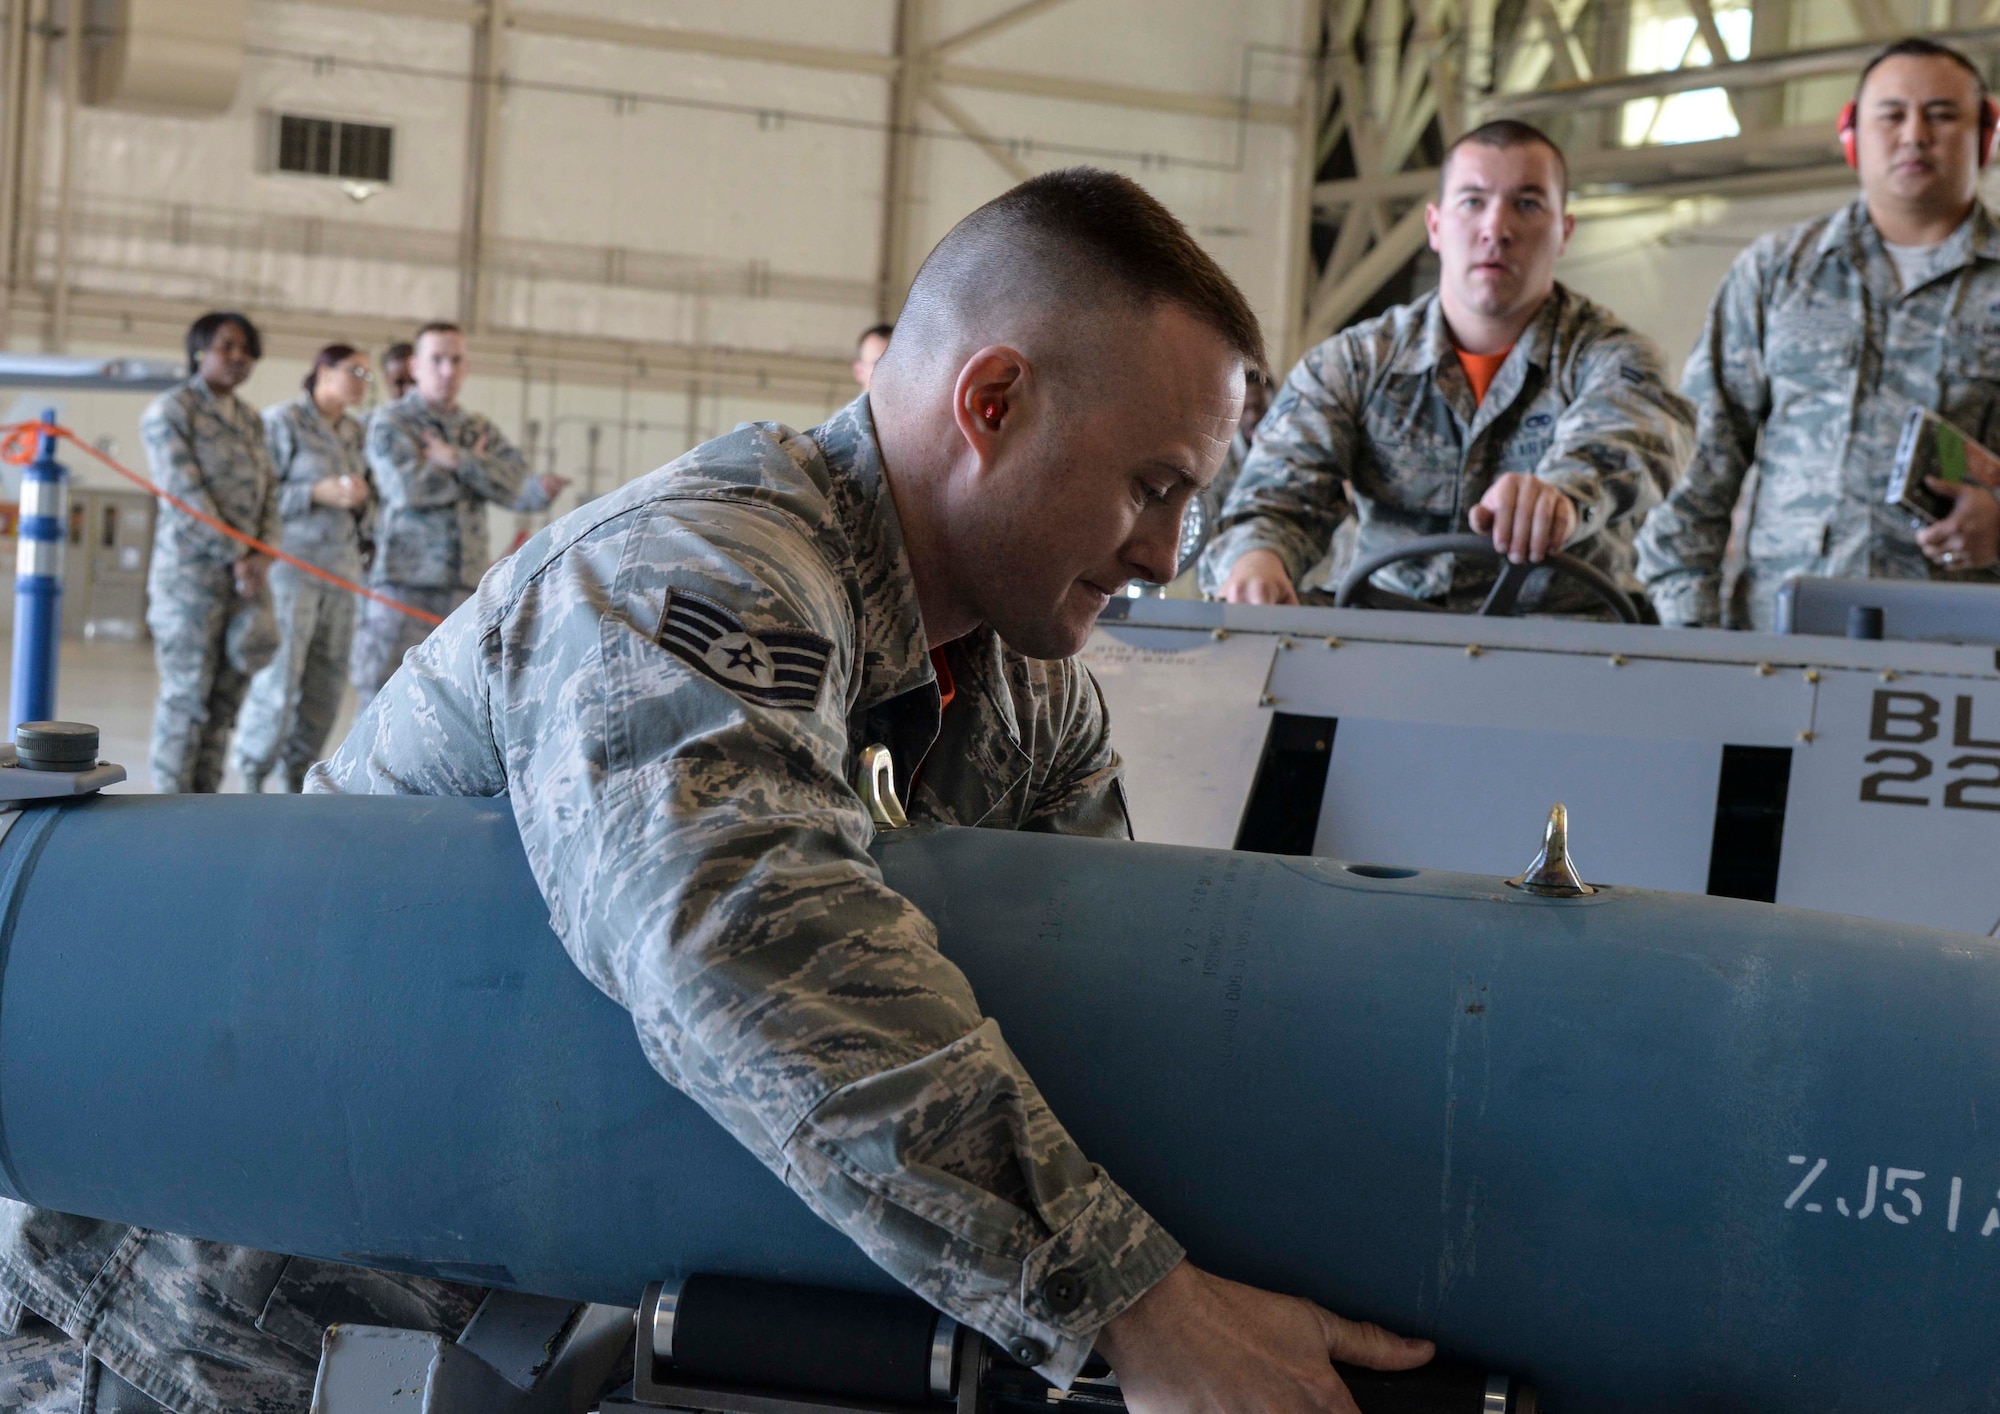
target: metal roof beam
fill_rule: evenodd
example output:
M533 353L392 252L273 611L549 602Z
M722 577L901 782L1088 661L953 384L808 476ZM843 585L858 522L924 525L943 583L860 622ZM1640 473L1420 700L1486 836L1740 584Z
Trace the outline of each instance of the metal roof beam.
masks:
M1230 121L1243 120L1260 124L1290 126L1298 120L1295 105L1258 102L1226 96L1207 95L1040 74L968 66L946 63L936 67L935 81L949 85L1098 104L1112 107L1173 113Z
M1760 176L1777 177L1804 169L1835 166L1840 160L1834 137L1824 124L1804 124L1715 141L1581 152L1570 160L1572 188L1611 186L1643 191L1660 184L1739 177L1751 182ZM1322 182L1315 187L1314 202L1323 211L1336 212L1356 204L1431 196L1441 176L1436 167L1377 176Z
M1610 78L1495 95L1484 104L1485 117L1517 116L1608 106L1638 99L1719 87L1739 90L1834 74L1858 72L1882 47L1876 40L1799 50L1727 63ZM1989 51L2000 47L2000 25L1986 25L1968 29L1934 33L1924 36L1963 50Z
M1023 0L1017 4L954 34L939 40L930 47L932 55L939 57L966 46L982 41L1059 5L1069 3L1069 0Z

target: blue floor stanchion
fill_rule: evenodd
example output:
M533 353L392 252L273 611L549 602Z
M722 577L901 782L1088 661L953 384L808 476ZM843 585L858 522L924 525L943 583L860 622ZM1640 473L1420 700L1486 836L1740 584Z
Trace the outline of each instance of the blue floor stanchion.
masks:
M55 457L56 438L52 430L40 433L37 458L22 471L11 690L8 738L20 723L54 718L60 636L64 562L68 517L68 472ZM52 409L44 413L44 421L53 427L55 414Z

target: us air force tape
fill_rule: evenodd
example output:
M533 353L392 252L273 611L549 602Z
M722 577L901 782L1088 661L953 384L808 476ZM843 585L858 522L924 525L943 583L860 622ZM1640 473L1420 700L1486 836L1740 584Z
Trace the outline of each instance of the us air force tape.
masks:
M729 610L702 595L671 589L658 641L701 673L750 702L763 707L810 710L817 702L830 656L831 642L818 635L800 630L766 630L753 633Z

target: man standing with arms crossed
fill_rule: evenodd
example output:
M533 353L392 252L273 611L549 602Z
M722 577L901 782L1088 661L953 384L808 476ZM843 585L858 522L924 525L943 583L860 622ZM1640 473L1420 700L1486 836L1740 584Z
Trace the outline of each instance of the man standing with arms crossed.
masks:
M2000 229L1977 196L1977 179L1993 140L1993 112L1982 76L1964 56L1926 39L1891 45L1868 64L1839 129L1860 179L1861 196L1835 213L1763 237L1738 257L1717 293L1683 382L1699 411L1698 444L1686 476L1639 536L1640 572L1663 624L1772 628L1779 586L1791 575L1967 578L1990 583L2000 550L2000 499L1975 483L1931 483L1956 503L1947 519L1921 530L1885 498L1904 418L1912 407L1929 407L1976 441L2000 449ZM1747 538L1747 562L1729 606L1723 604L1722 565L1734 511L1753 466L1758 473Z
M467 370L466 338L456 325L439 322L419 329L409 365L415 384L401 399L377 409L367 428L367 461L380 495L370 573L370 586L393 600L442 618L464 601L484 564L487 502L528 512L545 508L553 491L548 478L531 476L523 457L488 418L458 405ZM366 599L361 605L350 674L362 707L391 675L407 650L423 639L430 626L386 604Z
M1336 527L1351 513L1359 517L1354 557L1360 560L1419 537L1466 530L1491 536L1495 551L1520 564L1564 550L1632 583L1632 527L1668 490L1689 446L1693 412L1666 384L1658 350L1607 311L1556 283L1553 269L1570 236L1566 163L1552 140L1526 124L1500 119L1465 134L1443 156L1438 199L1426 210L1429 239L1441 266L1439 291L1337 334L1306 354L1276 395L1200 565L1203 590L1232 602L1297 603L1297 582L1327 551ZM1406 598L1464 609L1476 606L1499 576L1493 562L1436 556L1379 571L1377 584ZM1577 587L1537 572L1518 600L1523 611L1584 611L1597 602Z

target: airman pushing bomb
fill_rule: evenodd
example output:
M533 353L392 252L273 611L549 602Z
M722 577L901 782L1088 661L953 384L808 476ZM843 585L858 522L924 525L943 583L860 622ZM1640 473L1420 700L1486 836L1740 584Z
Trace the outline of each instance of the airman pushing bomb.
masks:
M1171 577L1183 513L1220 467L1262 339L1244 297L1166 210L1128 179L1080 168L1033 179L962 221L923 265L870 392L812 432L753 423L562 519L503 561L394 674L309 789L506 796L557 933L584 975L630 1011L645 1056L870 1257L935 1305L1065 1385L1094 1346L1111 1361L1137 1414L1192 1400L1353 1410L1328 1357L1396 1369L1423 1362L1431 1347L1194 1269L1176 1241L1073 1142L914 906L887 886L867 850L874 826L853 779L869 747L889 748L913 816L971 826L1129 835L1102 698L1074 655L1105 605L1129 580ZM0 1243L0 1289L64 1329L123 1378L174 1410L292 1406L301 1366L256 1326L257 1298L279 1259L19 1209L12 1242ZM430 1304L429 1329L453 1330L463 1292L357 1271L361 1299ZM105 1345L97 1312L137 1310L162 1338L145 1350ZM163 1260L130 1273L97 1259L129 1242ZM335 1313L348 1298L331 1278L317 1309ZM443 475L412 475L450 508Z

